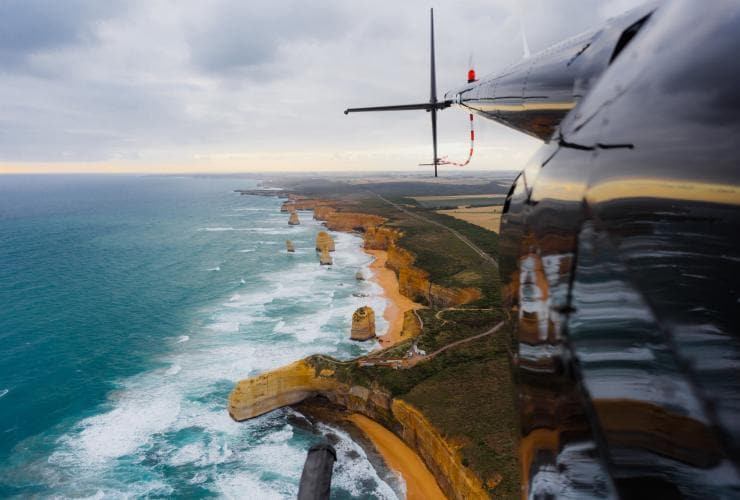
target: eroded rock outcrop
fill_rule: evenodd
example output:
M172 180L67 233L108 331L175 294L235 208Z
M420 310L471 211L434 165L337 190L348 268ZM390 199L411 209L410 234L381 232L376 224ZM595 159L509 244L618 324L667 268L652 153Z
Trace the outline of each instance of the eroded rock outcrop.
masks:
M291 201L286 201L282 203L280 210L281 212L286 213L295 211L295 206L293 202Z
M398 435L408 445L415 450L433 474L444 493L451 499L484 499L489 497L481 481L471 470L464 466L457 447L448 442L419 410L402 399L392 398L391 394L375 383L366 386L343 382L338 378L336 361L320 356L314 356L257 376L240 381L229 396L228 413L234 420L243 421L282 407L297 403L311 397L320 395L352 412L358 412L380 423Z
M379 216L367 214L351 212L345 212L331 211L326 216L325 221L326 225L330 230L347 232L356 231L364 232L370 228L377 226L383 223L385 219Z
M335 251L335 243L332 237L328 233L324 231L320 231L316 237L316 244L315 246L317 251L321 251L325 248L327 248L329 252Z
M287 252L291 252L291 253L295 252L295 248L294 243L290 240L286 240L286 248Z
M335 207L328 205L315 206L314 211L313 218L317 220L323 221L327 220L329 215L335 212Z
M320 356L314 356L239 382L228 397L228 413L235 421L243 421L282 407L297 403L313 396L320 395L352 411L357 411L388 426L393 425L391 410L392 397L388 392L373 384L368 387L340 382L335 375L335 370L328 358L321 357L324 368L318 367L315 359Z
M320 199L312 198L306 198L297 196L293 196L291 200L294 206L298 210L314 210L318 207L323 206L330 206L329 202Z
M320 253L320 255L319 259L320 265L331 265L333 264L333 260L331 255L329 252L328 248L323 248Z
M364 246L366 249L379 250L388 250L401 235L400 231L390 228L373 226L368 228L365 233L363 238L364 242Z
M291 212L290 217L288 223L290 225L299 225L300 221L297 212L293 211L295 212Z
M364 281L365 279L364 275L362 271L357 271L355 277L357 281Z
M229 396L229 415L238 422L255 417L281 407L297 403L322 391L335 390L337 383L333 376L334 371L316 373L315 369L304 361L300 360L291 364L239 382Z
M358 341L364 341L376 337L375 326L375 314L373 309L367 306L358 308L353 314L350 339Z

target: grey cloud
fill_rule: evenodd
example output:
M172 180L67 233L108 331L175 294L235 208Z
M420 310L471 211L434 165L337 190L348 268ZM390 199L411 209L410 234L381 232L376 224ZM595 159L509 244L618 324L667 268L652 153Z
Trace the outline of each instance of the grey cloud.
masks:
M121 13L121 2L113 1L99 2L91 0L68 0L64 1L46 0L3 0L0 4L0 62L7 72L9 67L22 64L29 55L87 41L92 37L91 23L105 17Z
M202 70L220 72L248 71L275 61L282 46L297 41L320 41L332 38L341 33L346 19L344 4L339 2L326 2L316 3L296 0L272 4L222 1L215 6L211 3L205 16L189 21L187 37L193 63Z
M222 0L207 1L141 0L120 4L107 1L0 0L0 161L108 161L127 159L148 162L186 162L197 156L222 156L267 151L324 151L347 157L406 148L426 150L429 143L429 117L424 113L370 114L346 117L341 112L347 106L404 103L429 99L429 3L424 0L389 1L373 0L274 1ZM440 94L463 83L472 50L479 74L496 71L521 57L520 23L513 0L466 0L436 5L438 84ZM602 22L606 15L640 0L619 0L605 3L595 0L525 0L520 14L533 51ZM476 157L477 168L508 154L513 161L535 144L497 125L478 123L479 146L496 149L498 156ZM466 150L467 118L451 110L440 117L440 139L444 155ZM423 156L403 165L414 166Z

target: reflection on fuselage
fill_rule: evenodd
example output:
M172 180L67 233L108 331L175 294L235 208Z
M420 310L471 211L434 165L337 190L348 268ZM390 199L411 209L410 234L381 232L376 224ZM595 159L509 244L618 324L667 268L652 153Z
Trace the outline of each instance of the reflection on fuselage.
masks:
M531 61L523 93L506 93L507 86L521 85L522 66L490 82L495 99L487 103L485 86L459 94L483 112L488 105L494 118L538 136L546 130L538 126L550 122L554 135L526 166L507 198L500 233L500 266L512 340L512 362L518 387L521 430L520 456L525 497L580 497L725 498L740 497L740 175L740 102L737 98L740 67L731 63L740 43L740 5L720 0L708 7L685 0L660 6L621 55L603 66L596 63L601 35L590 34L592 45L579 51L574 64L563 69L560 55L549 65ZM526 89L539 70L561 73L542 84L552 103L566 102L568 94L578 106L552 123L552 110L526 109ZM584 85L571 78L586 68L606 70L603 76ZM561 92L547 92L547 85L562 86ZM564 54L575 50L566 44Z

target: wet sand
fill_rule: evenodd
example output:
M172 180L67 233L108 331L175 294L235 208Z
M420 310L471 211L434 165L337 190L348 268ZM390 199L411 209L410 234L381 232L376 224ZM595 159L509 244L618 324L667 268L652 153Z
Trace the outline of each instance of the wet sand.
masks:
M360 414L353 414L347 418L364 432L372 442L387 464L391 469L400 473L406 484L406 500L446 500L445 496L437 484L435 478L417 454L408 447L401 439L381 425L370 419Z
M403 326L404 314L407 311L422 308L422 305L414 302L400 293L397 277L393 271L385 267L387 256L387 252L382 250L373 250L365 249L365 252L375 257L375 260L371 263L370 268L373 273L373 279L384 289L384 295L388 300L388 304L385 309L383 316L389 324L388 329L384 335L378 338L382 348L387 348L405 339L401 336Z

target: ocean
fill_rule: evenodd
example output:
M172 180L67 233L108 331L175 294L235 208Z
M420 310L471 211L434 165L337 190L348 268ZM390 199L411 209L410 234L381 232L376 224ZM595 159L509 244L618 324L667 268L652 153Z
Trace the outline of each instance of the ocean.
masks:
M0 176L0 497L89 497L93 498L166 497L295 498L306 450L314 443L329 438L336 442L338 457L333 480L333 498L396 498L403 490L392 474L376 465L346 431L323 423L313 428L300 424L302 416L292 409L282 409L244 423L235 423L226 412L227 398L236 381L317 352L347 359L377 348L376 342L358 343L348 340L352 311L367 304L376 309L379 333L387 326L381 315L386 303L378 284L354 279L358 269L368 275L371 258L362 251L360 236L331 232L336 241L333 267L319 266L313 240L321 227L308 212L300 212L301 226L289 227L278 198L237 195L232 189L257 187L258 180L225 177L107 176L63 176ZM295 255L285 252L285 239L295 241Z

